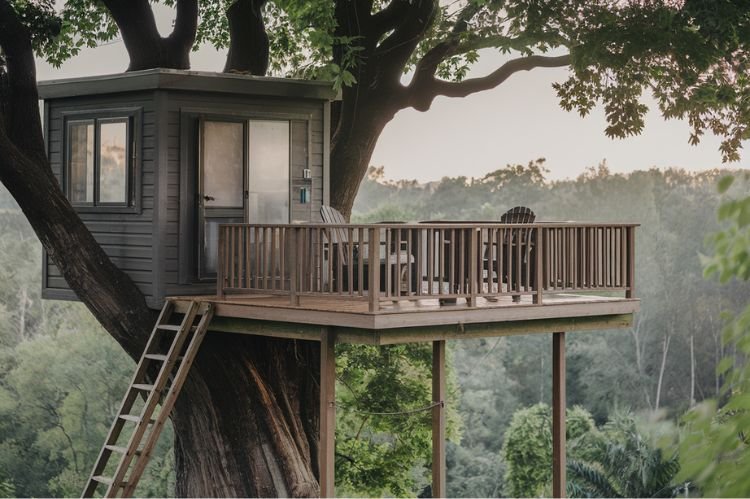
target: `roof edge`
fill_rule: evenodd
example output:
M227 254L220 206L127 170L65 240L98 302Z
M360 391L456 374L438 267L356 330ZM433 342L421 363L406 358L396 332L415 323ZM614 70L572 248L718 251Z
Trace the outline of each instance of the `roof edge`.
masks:
M235 73L222 73L156 68L144 70L113 74L49 80L38 82L39 97L44 100L78 96L97 95L160 89L194 91L276 97L291 97L321 100L335 100L337 95L332 82L316 81L286 78L253 76Z

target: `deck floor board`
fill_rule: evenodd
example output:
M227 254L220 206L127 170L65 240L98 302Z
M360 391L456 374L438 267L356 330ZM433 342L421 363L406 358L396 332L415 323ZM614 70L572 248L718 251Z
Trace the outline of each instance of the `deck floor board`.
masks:
M548 319L607 316L631 314L639 310L640 300L631 298L559 293L545 296L542 304L533 304L531 296L523 296L520 302L514 303L510 296L504 296L495 301L479 298L474 308L461 299L454 304L442 304L436 299L393 302L381 302L380 311L369 312L367 301L344 296L324 297L300 296L299 306L290 305L288 297L275 295L240 295L220 297L211 295L172 297L177 301L200 300L216 304L216 316L255 320L379 330L410 327L424 327L455 324L471 324Z

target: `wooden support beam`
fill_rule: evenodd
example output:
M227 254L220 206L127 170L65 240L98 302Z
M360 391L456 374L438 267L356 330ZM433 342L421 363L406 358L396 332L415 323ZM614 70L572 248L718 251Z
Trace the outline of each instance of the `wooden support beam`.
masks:
M555 332L553 336L553 363L552 367L553 375L552 409L553 471L553 497L562 498L566 496L566 430L565 411L566 407L565 346L565 332Z
M435 405L432 410L432 497L440 498L447 497L446 488L446 411L445 407L446 393L445 354L446 341L433 341L432 391L432 398Z
M320 381L320 434L319 455L318 459L319 467L320 497L335 497L334 477L335 435L335 421L336 417L335 396L335 333L332 328L323 328L321 332Z

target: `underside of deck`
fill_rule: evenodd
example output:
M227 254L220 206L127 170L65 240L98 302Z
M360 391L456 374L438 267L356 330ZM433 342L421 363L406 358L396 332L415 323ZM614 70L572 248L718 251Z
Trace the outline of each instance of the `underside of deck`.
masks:
M640 300L631 298L592 296L577 294L558 294L546 298L543 305L534 304L531 297L523 297L519 303L514 303L510 297L500 297L496 302L479 298L475 306L469 306L462 298L453 304L442 303L437 299L383 303L377 312L370 312L366 301L341 297L300 297L299 306L291 306L287 297L277 296L248 295L231 297L204 296L174 297L179 309L186 306L192 299L215 304L215 316L210 327L212 331L260 335L318 341L323 327L335 330L337 342L346 343L385 344L521 334L611 329L631 326L633 314L639 310Z

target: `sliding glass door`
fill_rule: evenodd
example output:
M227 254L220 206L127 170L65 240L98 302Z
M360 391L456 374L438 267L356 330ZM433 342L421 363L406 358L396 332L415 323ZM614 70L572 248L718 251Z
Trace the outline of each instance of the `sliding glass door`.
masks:
M199 242L198 275L199 279L215 278L218 261L218 225L225 223L288 223L290 219L290 121L278 120L205 120L200 121L199 180L198 204Z

